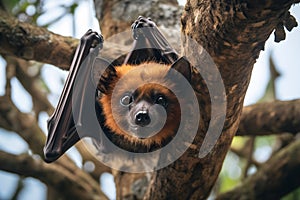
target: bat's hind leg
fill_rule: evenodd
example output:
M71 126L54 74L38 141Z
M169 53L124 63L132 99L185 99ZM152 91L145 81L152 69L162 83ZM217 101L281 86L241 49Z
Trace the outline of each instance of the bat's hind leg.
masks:
M155 23L150 19L152 18L147 18L140 16L134 22L131 27L132 31L133 39L135 40L134 47L132 53L127 55L124 63L137 64L148 61L153 61L159 63L171 64L175 62L178 58L178 53L170 45L165 37L159 30Z

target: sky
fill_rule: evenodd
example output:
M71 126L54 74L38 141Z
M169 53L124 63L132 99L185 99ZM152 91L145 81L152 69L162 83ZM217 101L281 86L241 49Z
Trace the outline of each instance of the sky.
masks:
M300 27L296 27L291 32L287 32L286 40L279 43L275 43L273 33L270 37L266 44L265 51L261 52L260 56L254 67L250 84L245 99L245 105L249 105L254 103L263 95L269 76L268 65L269 55L272 54L277 68L282 75L276 82L276 90L279 100L288 100L300 98L300 86L299 82L300 70L299 62L300 34ZM75 14L77 26L76 25L75 37L79 38L90 28L99 32L98 22L89 14L84 15L81 13L93 13L93 9L91 5L88 1L82 1ZM46 83L61 83L59 84L48 84L48 86L53 93L49 97L55 107L62 88L62 81L67 77L67 72L63 72L55 67L48 65L43 69L42 74L45 79ZM16 154L26 151L28 145L20 139L18 135L0 129L0 149ZM13 92L13 100L21 111L26 112L30 112L32 108L31 97L23 89L20 83L15 79L12 80ZM43 199L45 194L46 188L33 178L26 178L26 190L24 190L22 200L31 199L34 192L36 199ZM13 191L17 178L16 176L5 172L0 172L0 199L5 197ZM54 32L63 35L68 36L72 35L72 18L69 16L59 21L48 29ZM4 95L5 75L5 62L0 57L0 95ZM57 14L62 11L56 9L55 5L58 1L47 1L46 8L54 10L56 12L49 12L48 16L46 15L38 22L43 23L51 16ZM107 186L105 189L109 195L115 192L111 189L112 179L108 175L100 180L106 181ZM300 24L300 5L291 8L291 12ZM47 114L43 113L40 117L40 125L46 133L46 122L48 118ZM8 142L15 145L12 147L7 145ZM68 0L63 3L73 2Z

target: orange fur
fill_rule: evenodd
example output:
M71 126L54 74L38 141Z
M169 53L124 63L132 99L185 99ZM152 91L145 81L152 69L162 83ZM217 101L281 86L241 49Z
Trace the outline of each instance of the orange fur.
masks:
M180 123L180 106L174 94L168 89L161 85L164 85L171 89L174 84L165 78L171 66L154 63L144 63L138 66L124 65L116 67L117 74L117 78L110 83L114 89L107 94L104 94L99 101L102 107L105 118L105 126L109 128L111 132L124 138L124 142L128 142L133 145L138 144L149 148L153 145L160 146L164 145L167 140L175 135ZM166 122L162 130L153 136L145 139L140 139L123 130L118 124L122 122L126 116L120 116L118 112L114 112L112 106L116 105L120 102L112 99L114 94L117 98L129 89L137 85L139 86L139 96L147 96L153 89L157 90L168 98L171 103L167 110L167 117ZM145 84L150 81L154 83ZM121 86L116 87L119 83Z

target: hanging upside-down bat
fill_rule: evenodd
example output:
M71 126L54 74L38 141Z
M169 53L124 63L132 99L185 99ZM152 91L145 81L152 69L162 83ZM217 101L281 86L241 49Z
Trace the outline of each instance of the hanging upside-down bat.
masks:
M181 115L180 106L176 96L172 90L176 90L177 84L171 77L176 69L186 80L191 81L191 67L188 61L183 57L179 58L178 54L170 45L151 19L140 17L132 24L132 29L134 41L133 48L126 56L121 57L110 63L98 58L98 53L100 48L100 56L103 43L103 37L95 32L89 30L82 38L74 56L70 71L57 107L48 121L48 136L44 150L45 162L53 162L83 137L92 137L99 145L104 138L100 134L94 133L93 124L89 113L96 113L95 117L102 128L105 136L116 145L125 150L138 153L153 151L167 144L174 137L180 123ZM100 72L98 77L92 75L98 68ZM92 88L96 81L95 90L90 91L86 88ZM77 85L78 76L83 77ZM92 104L94 106L86 106Z

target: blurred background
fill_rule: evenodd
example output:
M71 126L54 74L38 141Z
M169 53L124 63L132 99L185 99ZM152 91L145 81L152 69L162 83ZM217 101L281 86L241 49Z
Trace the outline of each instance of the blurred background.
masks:
M277 100L288 100L300 98L300 86L299 82L300 70L299 62L300 34L300 28L298 26L290 32L288 32L285 40L279 43L275 43L273 33L266 43L265 49L261 54L255 65L253 72L252 77L245 101L245 106L259 102ZM57 34L79 38L90 28L100 32L98 23L94 15L93 0L74 0L56 1L46 0L42 1L38 0L23 0L19 1L11 0L5 0L4 3L11 12L21 20L25 21L45 27ZM254 173L256 169L255 165L248 165L246 159L240 157L236 152L240 148L248 142L254 143L253 158L256 162L260 163L265 161L269 158L276 143L276 138L272 136L265 137L257 137L255 141L250 138L240 137L236 137L233 142L232 149L228 154L223 166L218 183L213 191L222 192L231 189L249 174ZM44 184L37 180L32 178L24 178L14 174L0 171L0 199L20 199L24 200L29 199L46 199L46 192L47 188ZM32 73L39 73L41 77L40 87L46 92L50 102L55 107L57 103L65 80L68 72L60 70L56 67L45 64L34 63L35 67L32 68ZM6 151L13 154L20 154L29 151L27 143L22 140L18 135L0 128L0 150ZM11 78L12 96L12 100L21 111L29 113L33 110L31 97L16 78ZM101 182L104 191L109 198L114 199L115 190L112 176L108 174L103 174L101 178ZM0 57L0 95L3 95L5 91L6 69L6 64L3 58ZM44 132L47 133L46 124L48 117L48 113L42 112L39 117L39 123ZM81 168L80 156L73 147L68 153L76 162ZM291 14L300 22L300 6L296 6L291 9ZM298 189L292 194L288 195L285 199L300 199L300 193ZM178 2L183 6L186 1L183 0Z

